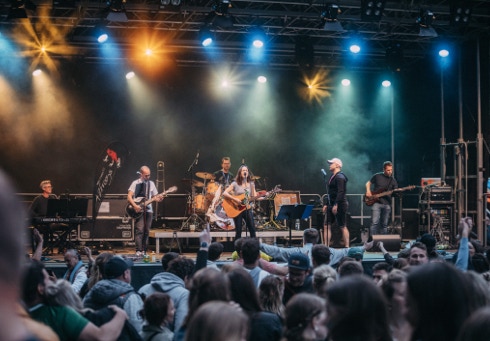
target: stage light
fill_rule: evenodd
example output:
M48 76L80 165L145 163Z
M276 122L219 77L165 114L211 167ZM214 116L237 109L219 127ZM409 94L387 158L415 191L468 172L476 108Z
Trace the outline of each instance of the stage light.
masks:
M472 8L470 2L460 1L453 1L450 7L450 13L451 17L450 22L454 25L463 26L469 24L472 12Z
M259 49L263 48L265 43L266 37L266 32L260 27L256 27L252 28L249 34L250 40L252 42L252 46Z
M35 78L36 77L40 76L42 74L42 70L38 68L36 69L32 72L32 74Z
M127 73L125 77L129 80L135 77L135 73L132 71L131 71Z
M430 37L437 37L438 35L434 28L433 29L432 24L436 17L433 12L429 9L425 9L421 8L419 12L419 16L417 17L416 21L418 24L420 29L419 34L419 36Z
M441 49L440 51L439 49L439 53L438 51L439 56L445 58L449 56L449 51L446 49Z
M108 39L108 34L106 33L101 33L99 36L98 34L97 41L102 44L103 43L107 41Z
M324 23L324 30L329 31L334 31L343 32L344 30L341 24L338 20L338 16L341 12L341 10L337 4L329 3L330 4L326 4L321 14L321 18Z
M391 81L387 80L383 80L385 81L382 81L382 86L386 88L391 86Z
M127 0L110 0L108 8L106 9L108 12L106 18L108 21L117 22L127 22L128 20L126 13L126 11L124 5L126 1Z
M349 49L352 53L356 54L360 52L361 50L361 46L356 43L354 43L350 45Z
M258 75L257 81L260 83L265 83L267 82L267 78L265 76L261 75L259 77Z
M213 34L209 26L202 26L199 32L199 39L201 43L202 46L207 47L213 44Z
M351 83L349 79L342 79L341 84L345 87L350 86Z
M228 12L228 10L231 6L230 0L216 0L213 5L213 7L212 7L215 13L219 15L226 15Z
M386 0L379 0L375 1L369 0L362 0L361 5L361 16L362 20L375 21L380 21L386 4Z

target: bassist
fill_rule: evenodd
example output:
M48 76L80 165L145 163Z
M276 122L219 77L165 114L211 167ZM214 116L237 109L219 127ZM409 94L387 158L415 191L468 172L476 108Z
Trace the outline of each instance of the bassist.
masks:
M247 204L247 198L256 197L255 184L252 180L248 167L243 164L239 167L234 181L224 190L223 195L225 198L238 204L238 205L243 204L241 198L244 193L245 197L245 203L248 206L239 214L233 218L236 230L235 239L241 238L243 219L250 233L250 237L256 237L256 233L253 214L253 209Z
M383 164L383 172L376 173L372 177L366 184L366 197L368 198L373 196L373 194L380 193L388 191L392 191L398 188L398 184L396 180L393 176L393 165L391 161L385 161ZM382 196L376 199L376 201L372 206L372 223L370 229L371 236L377 234L387 234L388 225L391 211L392 209L391 205L392 199L390 194L385 196Z
M153 181L149 180L151 173L149 167L143 165L138 172L140 178L132 182L128 190L127 201L133 208L136 213L144 213L135 219L135 234L136 256L142 256L147 250L150 227L152 223L153 213L152 205L150 204L142 207L137 203L135 199L140 198L144 198L143 202L158 195L158 191ZM162 201L164 197L158 196L155 201Z

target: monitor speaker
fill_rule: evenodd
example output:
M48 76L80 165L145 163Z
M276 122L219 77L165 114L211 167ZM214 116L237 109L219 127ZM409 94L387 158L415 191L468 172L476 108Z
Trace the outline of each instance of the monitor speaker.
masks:
M401 239L399 235L395 234L391 235L373 235L372 237L373 239L375 247L376 246L378 242L383 242L384 247L387 251L392 252L399 252L401 247ZM374 251L381 251L376 247Z

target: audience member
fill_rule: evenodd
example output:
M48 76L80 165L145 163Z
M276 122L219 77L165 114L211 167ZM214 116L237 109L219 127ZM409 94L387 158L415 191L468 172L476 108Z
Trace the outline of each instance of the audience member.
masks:
M59 337L52 329L52 328L43 323L42 323L31 318L31 317L23 306L19 303L16 311L17 315L21 318L23 326L30 334L34 336L35 339L30 340L32 341L59 341ZM5 340L4 339L0 337L1 340Z
M420 242L415 242L410 248L408 255L408 259L410 267L411 266L417 266L423 264L425 264L429 262L426 245Z
M372 269L372 277L374 281L376 284L380 284L381 281L386 278L388 274L391 270L391 265L386 262L379 262L375 264L374 265Z
M282 323L280 317L276 314L263 311L260 305L257 288L250 274L242 268L238 268L226 273L229 279L230 285L231 300L239 304L240 306L249 317L250 329L248 340L253 341L267 341L280 340L282 332Z
M408 260L405 258L397 258L396 260L395 258L392 264L393 269L397 269L401 270L406 271L408 270L410 266Z
M434 262L411 268L407 278L407 318L414 329L413 339L423 341L448 341L455 340L464 321L479 305L473 300L473 294L467 279L464 274L449 263Z
M325 340L327 336L326 320L327 318L326 307L324 299L312 294L306 293L301 293L296 295L287 303L285 313L285 323L283 336L285 341Z
M213 267L219 270L219 269L216 262L220 258L224 248L223 244L219 242L212 242L209 246L208 250L208 254L207 267Z
M329 340L335 341L350 340L383 341L391 341L392 339L390 334L386 300L381 291L367 276L349 276L341 278L327 289L327 326L329 333Z
M276 314L283 319L285 306L282 302L284 291L284 281L280 277L273 275L269 275L263 279L259 287L259 300L261 305L264 310Z
M190 283L189 286L188 312L179 330L174 331L174 341L191 340L186 338L187 328L189 323L200 306L209 301L222 301L229 302L230 298L230 290L228 277L224 273L212 268L203 268L194 274ZM221 322L223 329L225 327L224 318L222 318ZM194 334L192 334L192 339L194 340Z
M163 271L167 271L168 267L168 264L173 260L179 257L180 256L179 253L173 252L168 252L162 256L161 261Z
M44 267L43 263L33 260L28 264L26 269L22 287L23 295L23 300L28 307L30 315L36 320L44 323L52 328L57 334L60 340L116 340L122 330L127 314L121 309L114 305L108 306L115 311L115 315L111 321L99 327L92 323L72 308L64 305L51 305L47 299L47 293L50 287L53 283Z
M247 315L238 307L229 303L221 301L212 301L205 303L198 307L193 317L189 320L188 329L185 341L242 341L247 340L249 322Z
M144 341L172 341L174 333L169 329L167 327L169 323L173 323L175 309L172 300L168 294L156 292L147 297L144 302L144 308L140 313L146 322L143 326L142 331L139 333Z
M431 234L430 233L426 233L421 236L419 241L425 245L427 249L427 253L429 261L445 261L444 257L437 252L436 245L436 241L435 237Z
M326 291L329 286L337 280L337 273L335 269L328 265L325 264L313 269L313 286L316 293L319 297L326 298Z
M77 250L73 249L68 249L64 255L64 260L67 266L67 270L62 278L70 282L74 291L79 294L81 290L87 279L87 268L84 264Z
M412 334L412 328L406 317L406 297L407 285L406 281L407 273L398 269L393 269L381 282L381 288L387 300L388 314L391 332L394 341L410 341Z
M328 265L330 262L330 258L331 254L330 252L330 248L323 244L317 244L312 247L311 256L313 269L320 266L324 264Z
M252 238L248 237L243 239L241 249L241 253L243 261L243 266L245 270L249 273L252 278L256 288L260 286L261 281L267 276L270 275L267 271L263 270L259 267L260 253L260 241L256 238Z
M310 273L310 264L309 257L302 253L293 253L289 256L288 265L288 275L284 280L285 286L283 298L283 303L287 304L288 300L296 294L303 292L308 293L314 293L312 281L312 277Z
M353 260L349 260L351 261L345 261L339 266L338 270L338 274L339 278L342 278L347 276L358 275L362 275L364 274L364 270L362 265L360 262Z
M174 332L178 330L182 324L187 314L188 308L188 304L189 292L187 288L187 284L190 280L194 270L194 264L193 260L183 257L179 257L172 260L168 265L167 271L158 273L154 275L150 282L139 289L139 294L143 297L148 297L155 292L159 292L168 294L172 300L175 310L173 321L168 326L170 330Z
M0 170L0 218L0 229L2 236L0 240L0 337L1 341L21 341L36 340L35 337L42 341L41 335L37 333L29 326L31 322L19 308L20 291L22 274L22 265L25 261L25 247L26 243L25 232L27 229L25 225L26 219L26 213L24 208L16 197L14 188L4 173ZM34 323L36 329L38 324Z
M490 340L490 307L486 306L479 309L472 313L465 321L461 327L458 337L455 339L458 341L486 341Z
M95 284L83 299L84 307L90 308L96 310L112 305L116 305L124 309L128 316L130 322L137 331L141 332L143 320L138 312L144 307L142 299L131 285L131 269L133 262L129 259L125 259L119 256L113 256L104 266L104 279Z
M103 279L103 274L104 266L107 261L114 256L112 253L106 252L102 252L97 256L92 264L89 263L89 272L90 274L80 291L80 297L83 299L89 290L98 282Z

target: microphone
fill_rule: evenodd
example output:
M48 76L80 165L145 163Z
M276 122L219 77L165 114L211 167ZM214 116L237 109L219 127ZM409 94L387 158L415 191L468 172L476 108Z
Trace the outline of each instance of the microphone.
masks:
M196 155L196 158L195 165L198 165L199 153L200 155L199 149Z
M245 164L245 160L243 157L241 160L241 164L244 165Z
M324 177L328 176L327 175L326 171L322 168L321 171Z

